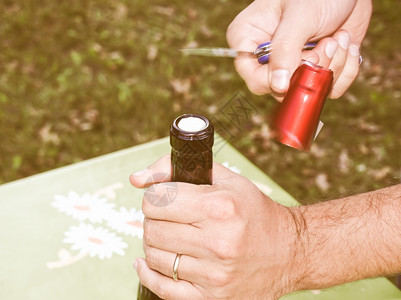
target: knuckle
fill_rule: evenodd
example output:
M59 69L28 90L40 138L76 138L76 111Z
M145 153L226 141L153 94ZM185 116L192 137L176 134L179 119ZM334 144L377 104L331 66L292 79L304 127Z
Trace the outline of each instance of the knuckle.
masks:
M341 62L335 61L333 60L330 65L329 69L332 70L334 78L334 79L339 77L344 68L344 64Z
M145 218L143 225L143 229L144 231L143 236L143 240L145 244L151 246L153 242L154 238L155 232L153 229L152 222L149 220Z
M214 242L211 246L212 252L220 259L227 262L233 261L237 260L241 256L244 251L244 245L246 245L246 228L240 220L238 222L230 224L228 231L224 231L220 233L218 238Z
M220 288L215 288L215 289L212 293L212 299L230 299L229 294L224 287L218 287Z
M234 238L224 238L217 241L214 245L214 252L215 254L219 259L227 261L228 260L233 260L237 258L239 254L239 250L238 243L236 243Z
M283 54L293 53L294 51L293 45L292 41L294 40L294 36L291 34L287 32L281 32L279 36L274 39L271 44L275 49L279 49L278 53Z
M158 281L152 288L152 291L160 297L158 298L165 299L171 299L171 294L170 296L164 287L163 284Z
M147 189L144 193L143 197L142 206L142 211L145 216L149 216L149 215L151 212L152 206L150 201L149 200L151 196L151 195Z
M232 272L228 272L221 270L217 271L217 270L212 273L208 273L207 281L209 288L210 286L209 291L213 299L228 299L228 295L233 294L229 292L233 289L232 288L231 284L233 281L234 276Z
M359 71L359 66L357 66L355 67L345 68L345 69L342 75L346 82L352 82L356 77Z
M298 60L301 56L301 52L294 51L294 42L297 38L294 32L290 32L286 31L286 32L280 31L279 35L275 35L275 36L271 43L271 48L275 50L271 52L271 56L269 56L273 59L268 62L272 62L281 68L287 68L291 65L291 61L287 60L290 58Z
M218 271L213 274L210 279L211 281L212 286L217 287L222 287L226 286L230 283L231 277L228 273L220 271Z
M203 207L206 214L209 218L220 221L226 221L236 216L236 209L234 201L234 198L230 195L226 193L222 194L217 193L203 202L204 207Z
M159 265L154 249L155 248L147 247L146 248L144 252L145 252L145 259L147 264L149 268L154 269Z
M262 81L261 79L255 78L251 78L251 79L246 81L247 86L250 91L254 94L257 95L261 95L269 93L270 91L267 79L265 80L267 81Z

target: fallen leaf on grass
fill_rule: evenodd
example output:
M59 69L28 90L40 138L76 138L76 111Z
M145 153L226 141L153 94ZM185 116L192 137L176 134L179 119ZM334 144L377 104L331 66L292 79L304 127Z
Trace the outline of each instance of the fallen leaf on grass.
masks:
M322 191L325 192L330 188L330 185L328 181L328 177L327 174L323 173L321 173L316 176L315 181L316 186Z
M51 131L52 129L52 125L50 124L45 124L39 131L39 136L43 143L51 143L55 145L59 145L60 143L60 139L57 133Z
M381 128L376 124L368 122L362 119L360 119L357 124L358 128L362 130L363 131L370 133L376 133L380 132Z
M91 108L87 108L84 112L80 112L76 110L71 111L69 114L69 118L72 125L82 131L84 131L91 130L93 127L98 118L99 113L97 109Z
M196 41L192 41L188 43L182 48L195 48L199 47L199 43Z
M310 151L311 152L309 153L318 158L324 158L322 157L326 156L327 152L325 149L319 146L315 143L316 144L312 144Z
M194 9L189 7L187 10L187 15L189 19L193 19L197 18L198 14L197 10Z
M154 45L149 45L147 51L148 49L148 53L147 56L148 60L152 61L155 60L158 54L158 48Z
M345 174L349 172L351 162L348 155L348 151L346 150L342 150L339 156L338 161L338 168L341 173Z
M200 28L200 31L204 36L209 38L213 36L213 31L206 25L208 24L202 24Z
M121 3L120 3L116 5L114 13L114 18L115 20L119 20L123 19L127 16L128 12L128 10L127 6Z
M368 175L372 176L375 180L380 180L387 176L391 171L391 168L387 166L383 167L381 169L371 170L368 171Z
M157 14L163 15L169 17L173 17L175 13L175 11L174 7L170 6L154 6L153 8L154 12L159 13Z
M172 79L170 82L171 85L176 93L179 94L185 95L189 93L191 86L191 82L189 78L184 78L186 79Z

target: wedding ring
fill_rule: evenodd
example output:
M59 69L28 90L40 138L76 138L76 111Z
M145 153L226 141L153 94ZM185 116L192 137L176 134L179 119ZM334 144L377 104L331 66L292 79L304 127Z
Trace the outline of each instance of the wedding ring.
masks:
M173 272L172 276L174 281L178 281L178 268L181 255L182 254L177 254L174 262L173 268Z

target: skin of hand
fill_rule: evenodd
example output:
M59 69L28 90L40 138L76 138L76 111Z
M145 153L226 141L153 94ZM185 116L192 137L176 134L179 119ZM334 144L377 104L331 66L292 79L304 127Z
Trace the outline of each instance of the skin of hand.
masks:
M162 196L166 192L164 183L157 183L152 186L152 196L145 192L143 204L143 211L145 215L143 244L146 259L137 259L134 264L142 284L148 287L163 299L274 299L298 288L296 284L300 269L292 269L292 266L300 266L295 261L298 257L296 252L294 219L289 209L274 202L260 191L252 182L219 164L215 163L213 167L213 185L195 185L184 183L177 183L177 196L169 205L161 207L152 204L152 199ZM146 170L130 177L131 184L139 188L150 186L159 174L171 174L170 156L165 156ZM178 283L172 280L172 269L177 252L182 254L178 269ZM162 180L169 181L171 176L160 176Z
M131 176L130 181L135 187L142 188L152 186L152 193L146 192L144 196L143 211L145 215L144 230L144 249L146 258L135 259L134 266L142 283L164 299L275 299L292 291L324 288L364 278L401 273L401 184L375 191L312 205L299 207L285 207L274 202L259 191L255 185L245 178L216 163L213 172L213 185L195 185L176 182L177 194L174 200L165 206L153 205L154 199L162 196L171 177L170 156L166 155L148 168ZM177 252L182 254L178 269L178 283L172 279L172 269Z
M267 65L260 65L254 58L240 57L236 58L235 65L238 72L245 81L250 91L256 94L264 94L271 93L277 100L281 101L288 88L290 77L303 59L333 70L334 74L334 82L330 96L332 98L338 98L345 92L357 75L359 68L359 49L367 30L372 12L372 4L370 0L255 0L234 19L227 29L227 40L230 47L241 51L254 51L259 44L271 41L272 52ZM307 51L302 51L302 46L311 41L320 41L315 49Z

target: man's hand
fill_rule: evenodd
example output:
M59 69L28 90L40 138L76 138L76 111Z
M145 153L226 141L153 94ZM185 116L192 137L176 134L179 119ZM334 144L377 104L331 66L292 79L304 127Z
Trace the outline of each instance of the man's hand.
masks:
M177 195L165 206L153 205L155 199L161 199L168 188L173 188L171 183L167 183L172 177L159 174L171 174L170 157L166 156L146 170L130 178L133 185L139 188L152 186L144 195L143 210L146 217L144 224L144 243L145 259L136 259L135 264L141 282L162 298L177 299L275 299L284 294L297 289L298 276L302 276L302 253L296 244L297 236L294 218L289 209L274 202L257 189L255 185L245 178L216 163L213 167L213 185L195 185L184 183L176 183ZM178 269L178 282L173 281L172 276L173 264L177 253L182 254Z
M371 0L302 0L256 0L240 13L230 25L227 31L227 40L231 48L246 51L254 51L259 44L270 41L273 50L267 65L260 65L256 60L245 57L240 57L235 60L235 65L238 72L243 78L251 91L256 94L272 93L280 101L288 88L290 77L303 59L307 60L333 70L334 74L334 83L330 98L338 98L343 94L355 78L359 69L359 49L369 24L372 8ZM307 42L321 40L315 49L302 52L303 47Z
M144 226L144 241L145 259L137 259L134 264L142 283L162 298L171 299L275 299L287 293L298 290L325 288L364 278L401 273L401 184L384 189L308 206L287 208L274 202L259 191L255 185L245 178L216 163L213 172L214 180L213 185L195 185L184 183L169 183L171 171L170 156L165 156L147 169L130 177L133 185L140 188L151 187L144 195L143 211L146 216ZM164 193L173 187L177 189L176 198L155 205L155 199L163 199ZM182 254L178 269L178 283L172 279L173 264L177 253Z

